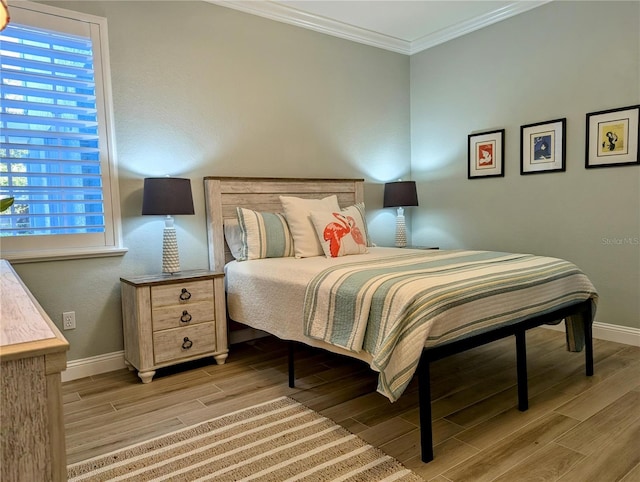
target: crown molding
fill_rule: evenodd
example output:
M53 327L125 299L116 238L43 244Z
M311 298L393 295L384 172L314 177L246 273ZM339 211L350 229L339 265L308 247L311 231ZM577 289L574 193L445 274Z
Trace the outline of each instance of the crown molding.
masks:
M410 42L399 39L309 13L301 11L285 5L269 1L241 0L205 0L207 2L263 17L326 34L400 53L410 55L411 49Z
M210 3L244 12L341 38L360 43L407 55L413 54L498 22L540 6L553 0L518 1L489 13L444 29L413 41L408 41L389 36L306 12L273 1L237 0L204 0Z
M435 46L464 35L525 12L543 5L553 0L537 0L535 1L519 1L483 15L451 26L411 42L410 55Z

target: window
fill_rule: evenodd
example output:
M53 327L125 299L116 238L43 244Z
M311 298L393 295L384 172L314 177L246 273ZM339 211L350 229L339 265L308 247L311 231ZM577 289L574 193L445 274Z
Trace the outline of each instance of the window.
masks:
M0 247L3 257L14 260L26 260L47 258L99 256L122 253L117 185L111 126L111 105L105 19L28 2L10 5L11 23L0 34L1 107L0 112L0 197L14 197L14 204L0 215Z

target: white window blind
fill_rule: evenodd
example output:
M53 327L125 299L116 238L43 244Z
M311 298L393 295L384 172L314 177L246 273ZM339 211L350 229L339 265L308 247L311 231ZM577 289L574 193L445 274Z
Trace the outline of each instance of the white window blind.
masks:
M3 251L22 251L9 245L17 240L30 251L82 250L116 246L111 179L112 170L108 142L105 97L101 81L102 65L99 30L93 23L30 10L15 15L17 8L11 7L12 21L0 35L0 67L1 89L0 130L0 197L15 197L13 206L0 215L0 235Z

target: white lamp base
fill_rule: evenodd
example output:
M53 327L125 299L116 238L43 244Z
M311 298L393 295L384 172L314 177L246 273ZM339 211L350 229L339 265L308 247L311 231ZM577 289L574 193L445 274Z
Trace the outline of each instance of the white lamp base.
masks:
M400 206L397 211L396 228L395 247L406 247L407 243L406 224L405 225L404 209Z
M173 219L171 216L167 216L165 220L165 227L163 233L163 249L162 272L165 273L176 273L180 271L180 267L176 231L173 225Z

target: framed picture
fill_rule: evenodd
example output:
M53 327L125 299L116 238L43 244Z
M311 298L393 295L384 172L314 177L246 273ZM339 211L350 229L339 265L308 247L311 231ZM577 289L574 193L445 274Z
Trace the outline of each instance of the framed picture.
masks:
M468 179L487 177L500 177L504 176L504 137L505 129L497 130L473 134L468 135Z
M565 171L566 143L566 118L565 118L521 126L520 138L521 150L521 175L559 171Z
M640 105L626 107L586 114L586 153L585 168L591 168L620 166L634 164L640 164L640 149L639 145L640 129L639 119Z

